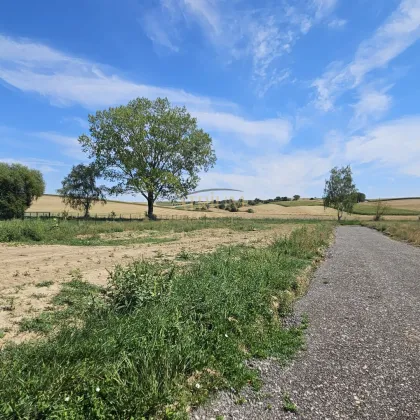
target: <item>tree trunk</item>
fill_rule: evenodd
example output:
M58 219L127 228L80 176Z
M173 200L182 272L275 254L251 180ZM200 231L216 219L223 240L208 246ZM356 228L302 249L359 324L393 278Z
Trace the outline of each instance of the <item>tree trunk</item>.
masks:
M154 192L150 191L148 193L148 199L147 197L148 205L148 217L149 219L153 219L154 217L153 212L154 200L153 193Z
M90 202L88 202L84 204L85 210L84 218L86 219L89 218Z
M342 211L338 210L338 221L341 221L342 215L343 214Z

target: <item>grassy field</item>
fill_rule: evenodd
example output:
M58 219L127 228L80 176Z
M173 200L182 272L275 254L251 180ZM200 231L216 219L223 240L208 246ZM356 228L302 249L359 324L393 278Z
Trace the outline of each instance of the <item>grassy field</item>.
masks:
M276 202L275 204L286 207L291 207L310 206L323 206L323 201L321 200L299 200L295 201L286 201Z
M387 206L387 209L385 215L420 215L420 200L416 199L405 199L399 200L395 199L397 200L382 201L381 204ZM357 204L354 208L354 214L375 215L378 202L373 201L366 202Z
M383 222L362 222L362 225L367 226L373 228L390 236L396 239L406 241L412 244L420 246L420 221L416 222L401 222L403 221L391 222L385 221Z
M289 219L254 219L256 220L237 218L232 219L226 218L218 219L176 220L154 222L146 220L141 222L100 221L66 220L60 221L35 219L0 221L0 242L11 243L11 242L26 243L96 246L101 245L125 245L137 243L152 243L166 240L165 235L169 233L183 233L206 229L214 229L225 228L240 231L246 231L260 229L267 229L274 225L278 225L290 223ZM110 234L120 232L132 232L133 234L121 239L108 239L105 234ZM293 223L316 223L316 220L309 219L305 220L293 219Z
M237 389L247 384L259 387L258 374L246 365L245 360L255 357L274 357L284 364L302 344L302 324L288 329L282 327L281 317L290 313L290 304L301 288L298 278L320 255L320 249L328 244L333 227L332 223L315 223L294 230L288 238L280 238L266 248L239 246L225 247L182 266L157 262L136 262L127 267L117 267L110 276L108 287L103 289L93 288L78 277L65 287L53 303L57 308L46 317L22 322L22 329L47 334L45 339L23 344L5 347L0 353L0 417L5 419L24 418L186 418L189 408L201 403L214 391L220 389Z

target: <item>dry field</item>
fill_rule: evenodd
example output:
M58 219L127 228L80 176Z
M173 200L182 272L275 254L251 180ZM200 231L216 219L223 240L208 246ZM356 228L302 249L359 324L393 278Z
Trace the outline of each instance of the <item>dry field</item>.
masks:
M330 209L325 209L321 206L301 206L285 207L274 204L264 204L251 207L244 207L240 209L239 213L231 213L223 210L212 208L206 212L175 209L170 207L163 207L155 206L154 212L158 217L171 218L181 218L183 217L196 218L205 216L210 217L233 217L256 218L334 218L336 214L334 210ZM130 214L143 217L147 207L144 203L128 203L113 201L108 201L106 205L96 204L91 211L91 216L96 214L105 216L115 211L117 217L121 215L129 217ZM71 214L77 214L77 212L65 207L61 200L58 196L44 195L31 206L27 211L30 212L43 212L60 213L66 209ZM246 213L249 208L254 210L253 214Z
M420 199L401 199L397 200L388 200L382 202L390 207L402 209L404 209L418 211L420 212ZM376 203L372 203L370 204L374 204Z
M51 298L59 292L62 283L68 281L76 276L95 284L106 285L108 273L117 264L124 264L143 258L148 259L175 260L182 250L192 255L213 251L220 245L245 244L263 245L279 236L288 235L297 226L292 224L273 225L270 230L240 232L228 229L207 229L184 233L173 233L158 235L163 239L173 239L174 242L155 244L135 244L127 246L98 246L94 247L55 245L18 245L13 246L0 244L0 252L2 256L2 262L0 269L0 331L6 331L4 338L0 340L0 345L7 340L18 342L31 337L29 333L19 333L19 322L22 318L35 317L49 306ZM133 235L133 232L117 232L103 235L104 239L120 239L125 235ZM151 235L146 232L135 232L140 237ZM49 286L39 287L41 282L50 282Z

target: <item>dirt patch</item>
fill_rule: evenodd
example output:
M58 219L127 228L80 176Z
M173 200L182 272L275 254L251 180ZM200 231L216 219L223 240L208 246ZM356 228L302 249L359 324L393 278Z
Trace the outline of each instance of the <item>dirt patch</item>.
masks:
M176 239L175 243L137 244L114 247L97 246L25 245L14 246L0 245L2 260L0 268L0 332L4 332L4 337L0 339L0 344L6 340L21 341L27 334L17 333L21 318L35 316L48 307L52 297L58 293L62 283L70 280L75 272L89 282L100 285L106 285L109 270L113 269L116 264L125 264L138 259L156 259L175 260L182 250L190 254L199 254L213 251L218 246L242 243L263 246L277 237L287 235L298 225L291 224L273 225L271 229L241 232L225 229L207 229L185 233L171 233L164 237ZM133 232L119 232L106 236L119 239ZM148 237L143 231L142 236Z

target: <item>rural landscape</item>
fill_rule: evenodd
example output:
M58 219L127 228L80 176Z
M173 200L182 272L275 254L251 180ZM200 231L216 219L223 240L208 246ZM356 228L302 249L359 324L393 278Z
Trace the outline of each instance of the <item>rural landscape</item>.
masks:
M134 0L115 2L87 0L30 2L17 0L2 4L0 15L0 420L420 420L420 114L418 106L420 63L420 0L231 0Z
M149 129L133 135L127 141L116 132L113 136L103 122L98 130L96 120L105 118L105 112L90 117L91 137L81 136L80 141L91 153L91 163L74 166L55 195L44 195L45 184L40 172L18 164L0 164L0 247L1 251L0 344L0 414L5 418L183 418L199 413L204 403L217 397L219 391L233 390L234 407L256 399L264 386L264 378L253 365L260 360L275 360L278 366L286 366L305 345L305 332L312 319L294 312L295 303L308 292L314 272L333 243L337 226L351 236L351 230L371 228L412 245L420 245L420 198L368 199L354 185L350 166L332 169L322 198L278 197L271 199L241 199L188 198L189 191L197 187L199 170L213 164L216 160L209 135L196 129L196 122L182 108L172 108L167 100L150 101L140 98L124 107L109 110L105 120L128 124L135 118L139 127L149 120ZM276 401L278 413L297 413L299 403L287 393ZM113 201L111 196L126 191L141 193L148 203ZM160 132L174 130L181 121L189 121L190 127L183 136L167 135L162 139ZM264 402L263 414L255 414L255 418L270 417L272 402ZM99 179L118 182L114 185L99 185ZM255 395L247 397L240 393L250 388ZM211 417L225 418L216 408Z

